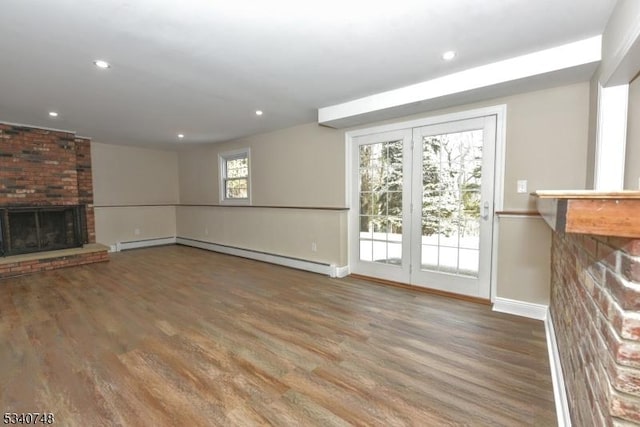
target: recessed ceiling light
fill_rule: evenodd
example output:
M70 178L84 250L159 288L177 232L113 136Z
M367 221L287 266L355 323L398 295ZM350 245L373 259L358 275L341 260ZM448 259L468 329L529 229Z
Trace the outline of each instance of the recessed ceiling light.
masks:
M103 69L107 69L111 67L111 65L107 62L103 60L95 60L94 63L97 67Z
M263 111L261 110L256 110L255 114L258 116L262 116L263 115Z
M442 59L448 61L449 61L456 57L456 52L454 51L447 51L442 54Z
M58 117L58 113L53 111L51 111L50 113L49 111L49 116L52 117Z
M183 134L179 134L177 135L179 139L182 139L186 136Z

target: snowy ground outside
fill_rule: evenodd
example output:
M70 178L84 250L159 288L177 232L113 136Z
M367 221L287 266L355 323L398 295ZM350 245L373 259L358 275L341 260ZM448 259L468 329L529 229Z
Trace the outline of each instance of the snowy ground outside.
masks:
M456 234L448 237L435 235L422 237L421 258L422 269L469 275L477 275L479 263L479 236L460 236ZM401 234L360 232L360 259L364 261L371 261L394 264L399 264L402 257L402 238Z

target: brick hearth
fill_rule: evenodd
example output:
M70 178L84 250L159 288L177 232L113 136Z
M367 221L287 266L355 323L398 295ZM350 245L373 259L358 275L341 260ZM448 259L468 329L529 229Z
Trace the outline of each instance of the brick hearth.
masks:
M100 244L88 244L81 248L65 249L61 250L0 258L0 279L22 275L36 272L47 271L67 267L76 266L93 263L108 261L107 247Z

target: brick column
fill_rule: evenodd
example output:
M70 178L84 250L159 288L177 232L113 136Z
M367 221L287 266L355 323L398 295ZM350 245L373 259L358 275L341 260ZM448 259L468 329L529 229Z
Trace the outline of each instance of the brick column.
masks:
M582 235L554 233L552 249L551 315L554 324L566 386L573 425L583 426L600 425L640 425L640 240Z
M86 206L86 222L88 243L95 243L95 224L93 200L92 168L91 163L91 148L89 139L76 137L75 139L76 149L76 165L77 175L78 203Z

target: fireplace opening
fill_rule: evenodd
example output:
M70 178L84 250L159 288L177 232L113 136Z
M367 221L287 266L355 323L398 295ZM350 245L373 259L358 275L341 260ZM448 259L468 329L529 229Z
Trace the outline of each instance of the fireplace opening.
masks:
M1 210L2 214L2 221L0 221L2 250L3 256L55 250L82 246L84 241L82 229L83 219L81 206L65 206L61 207L11 208Z

